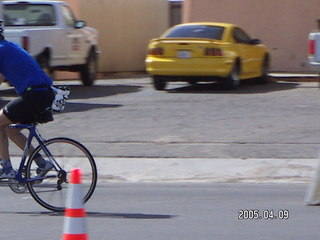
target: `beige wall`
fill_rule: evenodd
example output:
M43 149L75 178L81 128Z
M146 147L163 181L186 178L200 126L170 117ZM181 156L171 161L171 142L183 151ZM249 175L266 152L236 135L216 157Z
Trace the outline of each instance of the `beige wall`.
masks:
M317 28L316 20L320 17L320 0L185 0L183 11L183 22L204 21L218 21L235 23L247 31L252 37L261 39L269 48L272 58L272 71L293 71L298 72L312 70L307 63L308 33Z
M148 41L152 38L158 37L162 32L168 28L169 24L169 9L167 0L67 0L75 11L78 18L87 21L88 25L99 30L99 47L102 52L100 60L100 71L105 72L132 71L145 71L144 60Z

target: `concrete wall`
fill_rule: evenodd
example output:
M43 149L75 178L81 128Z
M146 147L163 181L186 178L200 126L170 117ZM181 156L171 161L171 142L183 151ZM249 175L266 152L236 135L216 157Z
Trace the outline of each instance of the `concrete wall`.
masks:
M183 2L179 1L170 1L170 26L177 25L175 24L180 24L182 20L182 8Z
M145 71L144 61L147 45L150 39L157 37L169 27L169 5L167 0L66 0L72 7L75 11L78 18L87 21L88 25L99 30L99 47L102 52L100 60L100 71L105 72L132 71Z
M308 33L318 28L316 21L320 16L320 0L220 0L185 0L183 11L183 22L206 21L215 21L235 23L248 32L251 37L258 38L262 40L264 44L268 46L272 57L272 71L288 71L303 72L313 70L307 63Z

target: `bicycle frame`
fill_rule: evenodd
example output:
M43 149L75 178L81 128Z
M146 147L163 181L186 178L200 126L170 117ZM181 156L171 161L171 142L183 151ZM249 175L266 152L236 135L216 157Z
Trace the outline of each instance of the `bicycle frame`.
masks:
M37 181L41 180L45 178L49 178L50 176L40 177L36 177L29 179L25 177L23 177L23 172L28 155L30 146L31 146L32 140L35 138L41 148L54 164L54 168L57 170L56 165L60 170L61 168L57 162L56 162L47 148L44 143L46 141L41 136L36 127L36 124L13 124L9 125L10 128L21 129L26 129L30 132L27 138L27 142L24 148L22 156L18 170L15 180L16 180L20 183L23 183Z
M21 159L15 178L6 180L0 180L0 185L4 184L9 186L14 193L24 193L28 189L34 200L47 209L54 211L64 211L65 207L63 199L67 189L69 182L67 178L72 168L76 168L79 164L87 170L87 182L82 183L86 192L83 196L83 201L87 202L95 190L97 179L97 170L95 162L91 154L85 146L73 139L62 137L47 139L42 138L37 128L37 124L13 124L8 126L19 131L24 129L28 130L28 134L26 143L24 147ZM37 158L39 154L45 161L49 161L53 167L43 175L38 171L39 167ZM37 142L39 144L30 152L30 147ZM80 162L74 161L75 156L80 158ZM71 154L73 156L67 156Z

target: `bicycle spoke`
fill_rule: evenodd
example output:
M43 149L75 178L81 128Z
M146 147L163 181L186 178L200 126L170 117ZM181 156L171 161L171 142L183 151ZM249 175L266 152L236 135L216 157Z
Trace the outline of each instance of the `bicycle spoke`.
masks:
M57 138L49 140L45 143L46 147L54 159L52 163L55 167L48 171L43 179L38 177L37 176L37 166L32 157L38 152L44 159L48 160L49 158L45 152L40 146L35 149L34 153L31 155L27 165L27 177L29 182L27 183L30 193L37 202L46 208L55 211L63 211L65 206L68 182L71 169L77 168L81 168L84 174L82 189L84 201L85 202L90 198L95 188L97 177L97 170L93 158L86 148L74 140L63 138ZM35 181L30 181L30 179L35 179Z

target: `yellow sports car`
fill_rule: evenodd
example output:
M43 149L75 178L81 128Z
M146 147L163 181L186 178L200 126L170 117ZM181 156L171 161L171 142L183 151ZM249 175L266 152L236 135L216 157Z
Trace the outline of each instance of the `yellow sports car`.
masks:
M240 28L234 24L210 22L199 22L176 25L165 32L160 38L151 40L148 46L147 54L145 62L147 72L152 75L154 88L158 90L165 90L168 81L185 81L193 84L199 82L218 81L222 81L225 87L230 89L238 87L241 79L256 78L263 83L268 81L268 77L270 58L267 48L261 44L260 40L251 38Z

